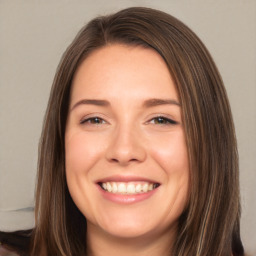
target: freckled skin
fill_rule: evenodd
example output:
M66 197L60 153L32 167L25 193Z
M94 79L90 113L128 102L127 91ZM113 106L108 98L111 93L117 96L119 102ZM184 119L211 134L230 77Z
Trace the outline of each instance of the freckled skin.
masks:
M68 117L65 137L66 159L66 172L68 187L74 202L87 219L88 227L88 235L90 239L97 237L111 237L111 239L146 238L154 241L161 233L168 237L174 234L178 218L184 209L187 201L189 170L187 151L181 117L181 107L174 104L167 104L150 107L143 107L143 101L154 98L179 100L174 84L164 60L153 50L136 47L117 45L111 45L100 49L92 53L79 67L73 81L71 94L70 111ZM156 193L148 199L134 204L121 205L104 199L99 191L96 181L114 175L138 176L155 181L161 184ZM100 106L89 104L82 104L72 109L72 106L82 99L97 99L106 100L111 104L107 106ZM175 125L167 122L161 123L156 117L160 115L175 121ZM101 119L88 120L96 116Z

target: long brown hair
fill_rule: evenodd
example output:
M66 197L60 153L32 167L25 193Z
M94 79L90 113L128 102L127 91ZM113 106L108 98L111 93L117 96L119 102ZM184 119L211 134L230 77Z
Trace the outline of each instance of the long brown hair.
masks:
M238 162L237 149L234 127L230 108L221 77L208 51L198 37L184 24L170 15L154 9L136 7L122 10L112 15L96 18L81 30L64 54L57 71L54 81L45 117L39 152L38 177L35 212L36 224L32 239L31 255L60 255L64 256L79 255L86 255L86 219L80 212L72 200L68 191L65 175L65 158L64 137L71 85L74 74L80 63L93 51L109 44L124 44L151 48L158 52L165 61L174 80L180 99L191 172L190 177L190 185L189 204L179 219L179 228L172 255L179 256L189 256L193 255L202 256L216 255L227 256L244 256L243 248L240 238L239 224L240 216Z

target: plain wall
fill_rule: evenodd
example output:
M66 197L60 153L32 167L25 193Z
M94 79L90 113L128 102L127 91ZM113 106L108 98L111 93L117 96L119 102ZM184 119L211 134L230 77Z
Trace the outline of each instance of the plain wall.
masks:
M197 33L211 53L222 75L229 97L233 113L237 134L240 158L240 171L242 210L242 237L246 250L252 255L256 255L256 220L256 194L255 190L256 178L256 44L256 0L162 0L158 1L152 0L92 0L0 0L0 230L14 230L32 227L34 223L33 217L34 191L37 163L37 150L44 113L55 71L63 52L81 27L96 15L108 14L129 6L144 6L156 8L167 12L180 19Z

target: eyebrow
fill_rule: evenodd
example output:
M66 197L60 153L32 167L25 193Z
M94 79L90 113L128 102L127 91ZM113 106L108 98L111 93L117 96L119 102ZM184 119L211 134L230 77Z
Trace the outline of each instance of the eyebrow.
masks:
M174 105L181 106L181 104L177 101L173 99L164 99L152 98L154 99L149 99L145 101L144 101L142 106L146 108L152 107L160 105ZM80 105L94 105L99 106L106 107L110 106L110 102L106 101L108 100L90 99L83 99L79 101L72 106L71 111Z
M181 106L181 104L177 101L173 99L162 99L152 98L154 99L150 99L146 100L143 104L143 107L152 107L160 105L174 105Z
M104 106L102 107L110 106L110 103L109 102L105 100L93 99L83 99L74 104L72 108L71 107L71 111L75 108L80 105L89 104L89 105Z

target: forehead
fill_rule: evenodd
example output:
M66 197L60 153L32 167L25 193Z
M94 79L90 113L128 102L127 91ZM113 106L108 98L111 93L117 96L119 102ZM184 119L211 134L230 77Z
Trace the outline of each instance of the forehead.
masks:
M91 53L79 66L74 77L72 85L71 98L78 98L85 94L88 97L101 97L123 95L128 96L135 100L143 93L143 97L151 97L155 94L155 97L165 97L170 96L175 99L178 99L174 83L167 66L162 57L155 51L153 49L145 48L138 46L130 46L115 44L111 45L105 46Z

